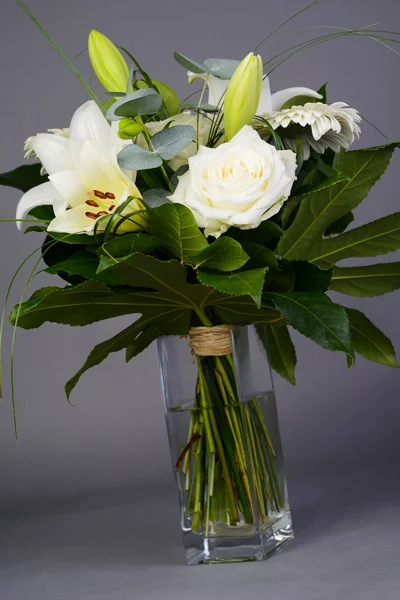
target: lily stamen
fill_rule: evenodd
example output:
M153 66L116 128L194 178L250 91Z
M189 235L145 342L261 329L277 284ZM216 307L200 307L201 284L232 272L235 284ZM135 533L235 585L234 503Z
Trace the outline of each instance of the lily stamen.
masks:
M97 197L102 199L106 199L107 198L106 194L101 191L97 190L93 190L93 194Z
M88 200L87 199L85 203L90 206L95 207L99 207L99 204L93 200L91 199Z
M91 212L86 212L85 215L89 218L95 220L97 219L97 215L95 213Z

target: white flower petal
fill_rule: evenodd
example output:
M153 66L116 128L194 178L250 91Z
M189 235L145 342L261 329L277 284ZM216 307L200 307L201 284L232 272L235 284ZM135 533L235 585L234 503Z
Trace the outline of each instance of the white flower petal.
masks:
M43 165L47 173L51 174L56 172L69 170L73 168L73 163L70 150L70 146L68 138L48 133L41 133L33 137L30 143L30 146L32 150Z
M48 231L75 234L87 233L90 234L93 232L96 220L88 217L86 213L90 212L89 207L84 204L67 210L62 213L52 220L48 227Z
M61 196L63 198L68 202L69 206L74 207L85 202L87 198L87 192L84 187L78 171L63 171L49 176L50 180Z
M92 101L88 101L76 110L72 118L70 128L70 139L72 156L76 164L81 144L87 140L92 140L107 153L110 149L114 140L113 132L104 116L96 104Z
M87 191L96 190L113 193L119 197L124 191L126 184L124 180L108 159L107 154L91 139L87 139L81 145L79 153L77 157L79 174L81 174L82 182Z
M281 90L272 94L271 101L271 107L272 111L278 110L287 102L293 98L297 96L309 96L313 98L320 99L322 98L322 95L315 91L311 89L304 87L293 87Z
M58 205L65 204L64 200L60 196L60 195L51 182L46 182L33 188L24 194L17 205L16 215L16 219L25 219L28 213L35 207L46 205L54 205L55 201L58 201ZM22 229L23 223L18 221L17 225L19 229Z

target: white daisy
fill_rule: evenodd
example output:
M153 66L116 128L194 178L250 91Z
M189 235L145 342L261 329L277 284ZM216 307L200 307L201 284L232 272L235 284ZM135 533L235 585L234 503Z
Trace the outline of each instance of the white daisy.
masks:
M282 136L285 146L296 152L298 139L302 142L303 156L304 160L309 159L311 148L322 154L329 148L338 153L341 148L348 149L355 140L359 138L361 130L358 124L362 119L357 111L341 101L330 105L319 102L314 103L310 102L303 105L275 111L264 116L275 130L279 128L286 129Z

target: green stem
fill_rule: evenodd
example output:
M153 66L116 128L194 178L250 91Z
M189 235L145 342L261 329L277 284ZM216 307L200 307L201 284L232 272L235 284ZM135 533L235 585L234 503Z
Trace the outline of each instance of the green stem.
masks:
M150 136L142 119L139 115L137 118L139 123L143 126L143 134L150 150L154 152L155 151L151 140L151 136ZM172 187L169 179L165 169L163 165L159 167L167 184L170 191L173 192Z

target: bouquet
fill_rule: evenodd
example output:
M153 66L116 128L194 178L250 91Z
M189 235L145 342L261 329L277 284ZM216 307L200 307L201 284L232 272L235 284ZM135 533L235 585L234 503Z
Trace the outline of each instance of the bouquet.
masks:
M349 150L361 134L359 112L342 101L329 103L326 84L317 90L295 86L271 94L269 74L281 59L277 56L264 61L251 51L243 60L207 59L200 63L176 51L175 60L187 71L189 83L201 83L197 98L181 101L166 83L152 78L131 53L120 48L96 30L89 34L88 50L93 69L107 93L105 98L93 91L64 56L92 98L74 112L69 126L28 137L24 156L38 161L1 175L0 184L17 187L24 192L16 210L17 227L44 235L39 257L28 283L42 260L47 273L59 276L65 283L36 290L28 300L22 298L9 315L12 324L29 330L48 322L81 326L122 315L135 315L132 325L95 347L80 370L65 384L68 397L84 372L105 360L110 353L124 350L128 362L161 336L189 336L198 374L186 443L175 466L183 473L188 496L186 509L192 533L209 532L217 520L231 526L254 523L256 509L264 520L283 509L282 490L275 472L274 449L256 397L243 411L238 409L238 393L231 343L231 328L253 324L261 336L264 329L271 367L294 385L296 356L289 329L294 328L327 350L343 352L350 368L357 353L367 359L397 368L392 342L361 312L331 301L329 290L352 296L377 296L400 288L400 262L342 266L343 259L376 257L400 249L400 212L354 228L354 210L385 171L398 142L364 149ZM253 497L250 487L243 428L252 431L252 470L260 478ZM368 31L368 36L383 37L383 33Z

